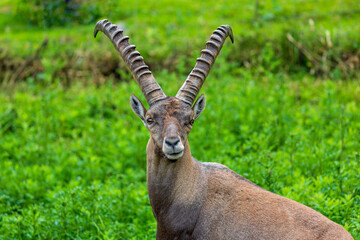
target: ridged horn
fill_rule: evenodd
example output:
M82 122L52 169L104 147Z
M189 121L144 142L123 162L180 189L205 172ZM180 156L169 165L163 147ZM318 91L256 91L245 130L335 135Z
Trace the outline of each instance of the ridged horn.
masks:
M204 82L206 78L209 73L212 66L224 43L226 38L229 36L233 44L234 40L232 30L230 26L226 25L222 25L214 31L209 40L206 44L206 49L201 50L201 56L197 59L196 64L194 68L188 76L186 80L182 86L177 93L176 97L189 104L192 105Z
M136 82L137 82L147 101L150 106L156 102L166 97L166 96L159 85L156 81L149 68L144 62L139 52L135 50L136 46L129 43L129 37L123 35L123 31L113 24L106 19L97 22L94 31L94 36L95 38L98 32L99 31L103 32L111 41L120 54L122 58L131 72Z

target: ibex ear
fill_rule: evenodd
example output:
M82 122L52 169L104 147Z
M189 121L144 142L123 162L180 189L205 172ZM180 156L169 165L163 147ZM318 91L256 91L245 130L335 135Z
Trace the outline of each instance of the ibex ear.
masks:
M193 106L194 116L194 120L198 118L198 117L202 112L205 108L206 101L205 96L203 93L199 98L198 98Z
M136 96L132 94L130 98L130 102L132 109L137 116L144 122L145 122L145 115L147 110L145 108L142 103Z

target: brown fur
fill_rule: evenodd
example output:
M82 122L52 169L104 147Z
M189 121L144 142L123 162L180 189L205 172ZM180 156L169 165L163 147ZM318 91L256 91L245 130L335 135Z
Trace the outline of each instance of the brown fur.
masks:
M164 103L166 113L168 116L172 116L179 113L179 109L181 104L181 102L175 98L173 98L169 101Z
M263 189L219 163L202 163L192 158L187 136L191 129L186 124L193 115L191 108L185 105L175 98L168 98L154 106L146 113L146 117L150 116L154 118L158 125L148 128L151 134L147 147L147 182L150 202L157 222L157 239L285 239L322 239L330 240L353 239L349 233L341 226L328 219L321 214L306 206ZM179 134L184 144L184 155L175 161L171 161L162 153L161 146L163 137L168 135L168 124L180 127Z

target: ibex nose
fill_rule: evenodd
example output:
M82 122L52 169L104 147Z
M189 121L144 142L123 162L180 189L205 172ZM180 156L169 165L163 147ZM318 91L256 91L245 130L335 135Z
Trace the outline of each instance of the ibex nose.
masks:
M174 138L176 139L165 139L165 144L166 144L171 147L174 148L180 141L180 139L178 138Z

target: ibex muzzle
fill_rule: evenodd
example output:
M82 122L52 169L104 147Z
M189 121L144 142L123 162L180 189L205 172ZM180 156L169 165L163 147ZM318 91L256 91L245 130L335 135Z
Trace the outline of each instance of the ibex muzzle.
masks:
M180 136L179 135L180 130L180 126L178 122L175 118L170 118L169 120L170 122L165 125L164 128L164 136L163 145L162 149L164 153L169 159L174 160L179 158L183 155L184 147Z
M141 119L151 135L147 147L147 179L149 198L157 224L157 239L269 239L324 239L328 240L353 239L344 228L328 219L321 214L301 204L265 190L220 164L214 163L201 163L192 157L187 137L191 130L194 122L205 108L205 96L201 95L194 104L196 97L227 37L233 38L231 28L225 24L214 31L197 61L195 66L175 97L166 97L134 45L130 45L128 41L129 37L123 36L122 31L105 19L97 23L95 29L95 36L98 31L104 32L110 39L126 63L145 96L150 107L148 111L134 94L130 98L131 107L137 116Z

